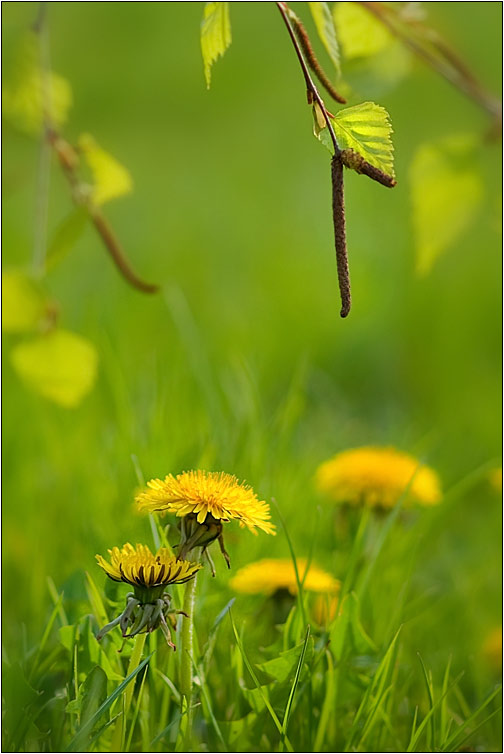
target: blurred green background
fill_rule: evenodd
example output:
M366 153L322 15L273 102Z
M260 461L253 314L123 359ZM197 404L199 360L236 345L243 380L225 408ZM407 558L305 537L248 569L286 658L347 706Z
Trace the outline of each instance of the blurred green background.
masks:
M485 197L475 220L437 261L429 275L417 277L408 170L419 144L464 132L484 137L490 126L489 116L419 61L396 87L378 88L373 78L355 74L352 104L372 99L388 109L393 127L398 185L392 192L354 173L346 172L347 233L354 306L348 320L341 320L332 231L329 155L314 138L301 73L277 9L270 3L231 3L232 46L213 68L211 91L206 91L199 42L202 3L60 3L49 6L51 67L71 82L74 102L65 136L72 142L88 131L133 173L134 192L104 208L135 267L145 279L163 284L162 293L148 297L134 291L119 277L91 225L65 260L47 278L48 289L61 306L61 325L93 341L100 356L97 386L76 410L63 409L26 390L10 367L12 335L3 338L3 530L4 642L9 658L39 636L51 606L46 581L49 575L68 598L84 596L82 571L98 576L93 555L129 540L151 542L147 521L135 515L132 504L137 482L133 455L146 478L198 467L227 471L247 480L262 498L274 497L285 515L298 555L307 555L309 535L318 521L315 561L338 576L345 563L330 534L331 513L312 488L315 466L340 449L369 444L393 445L422 457L438 471L447 490L484 464L501 465L501 362L500 147L485 140L474 167L484 177ZM501 622L501 512L499 496L482 475L451 503L427 514L432 522L421 542L416 581L430 595L418 633L429 661L453 651L459 665L477 657L488 631ZM38 144L4 125L3 267L28 264L32 254ZM501 89L500 3L428 3L429 23L445 34L490 92ZM286 537L256 537L229 526L227 542L234 568L266 555L288 556ZM20 34L34 21L35 3L3 3L4 60L8 64ZM55 162L50 191L49 238L72 206L67 187ZM215 616L230 597L206 581L203 591ZM400 536L387 554L386 566L401 571ZM314 29L305 3L292 3L310 31ZM219 562L216 585L224 587L229 578Z

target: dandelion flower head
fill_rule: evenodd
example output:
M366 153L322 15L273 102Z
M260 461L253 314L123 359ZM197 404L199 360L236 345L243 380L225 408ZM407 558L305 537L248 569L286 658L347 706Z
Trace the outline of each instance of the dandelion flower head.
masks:
M435 472L410 455L389 447L363 447L342 452L320 465L317 470L315 479L318 490L338 503L363 504L370 506L393 507L409 486L407 501L425 505L439 504L442 495L439 478Z
M251 487L238 481L236 477L223 472L211 472L198 470L180 473L176 476L168 474L164 480L153 479L148 482L147 488L136 497L138 509L151 512L155 511L172 513L180 517L195 515L199 524L203 524L208 515L219 521L226 522L237 519L241 527L248 527L254 534L256 527L269 534L275 534L275 527L270 521L270 511L267 502L259 500Z
M160 548L154 556L146 545L138 544L134 548L129 542L120 549L116 547L108 551L110 556L110 562L106 561L101 555L95 555L100 566L112 580L124 582L133 586L150 588L172 584L181 584L192 579L201 567L199 564L177 559L171 554L167 548Z
M264 594L269 596L281 589L286 589L293 595L297 594L298 589L293 559L263 559L252 563L238 570L236 574L230 581L230 585L235 591L246 594ZM303 584L305 590L321 593L337 594L341 584L329 574L316 566L311 564ZM300 581L303 582L306 566L306 559L297 559L297 568Z

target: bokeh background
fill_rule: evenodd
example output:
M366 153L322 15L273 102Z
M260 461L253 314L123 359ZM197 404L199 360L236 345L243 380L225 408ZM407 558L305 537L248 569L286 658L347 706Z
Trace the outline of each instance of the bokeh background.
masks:
M455 500L429 513L414 576L422 599L422 619L407 626L410 645L420 642L428 663L453 653L455 667L478 666L475 698L484 693L492 673L479 660L486 635L501 622L501 506L499 494L478 469L501 465L501 158L498 143L484 138L491 126L489 115L417 60L399 83L388 87L361 71L347 72L356 90L350 104L372 99L387 108L393 124L398 185L392 192L356 174L346 173L347 232L354 305L348 320L341 320L332 233L329 155L314 138L300 70L278 12L271 3L231 3L232 46L213 68L211 91L206 91L199 42L201 3L75 3L54 3L48 12L52 67L71 83L74 101L65 135L71 141L88 131L132 172L134 193L107 205L106 212L139 274L162 285L160 294L146 297L129 287L117 272L90 225L71 252L47 277L48 290L61 307L61 325L93 341L99 353L98 383L77 409L64 409L27 390L11 367L9 354L15 337L3 337L3 632L7 656L14 658L40 635L51 608L47 577L70 599L84 599L83 572L89 569L100 581L93 555L125 541L150 541L148 522L134 513L132 502L138 479L135 463L146 478L197 467L228 471L251 483L262 498L278 500L298 554L306 556L312 531L318 528L314 560L338 577L345 563L331 536L332 513L312 487L315 466L340 449L370 444L392 445L418 455L438 471L446 491L462 483ZM414 225L408 171L419 145L460 133L475 134L482 143L473 166L483 178L486 193L474 220L423 277L416 274ZM3 267L29 265L33 244L38 145L6 123L3 142ZM490 92L501 91L500 3L428 3L429 22L445 35ZM227 543L234 568L266 555L289 556L285 537L255 536L229 528ZM9 63L20 34L34 21L35 3L3 3L4 60ZM67 187L55 163L50 186L49 238L72 206ZM204 585L202 596L213 616L226 604L228 575L219 563L216 588ZM399 535L387 552L381 579L392 569L400 574L404 549ZM314 29L305 3L292 3L310 31Z

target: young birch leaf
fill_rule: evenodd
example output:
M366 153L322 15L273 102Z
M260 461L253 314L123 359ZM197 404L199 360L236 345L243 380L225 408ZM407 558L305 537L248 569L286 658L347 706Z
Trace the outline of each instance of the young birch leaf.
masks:
M419 147L410 166L409 176L410 180L414 230L416 246L416 267L418 275L427 275L437 258L449 247L458 240L473 220L481 203L483 195L483 187L481 178L470 165L474 164L474 160L463 159L454 160L454 151L464 147L460 142L458 146L453 143L445 142L444 148L426 143Z
M12 124L16 128L30 135L38 135L41 131L44 119L44 108L49 121L58 129L65 124L72 101L72 90L67 80L51 71L43 78L38 59L38 44L34 34L28 34L21 44L17 53L14 68L15 73L9 82L2 87L2 113Z
M9 332L32 332L37 330L44 320L47 312L47 300L39 284L20 268L2 271L2 330Z
M207 88L210 88L211 78L211 68L213 64L219 57L223 55L231 43L231 29L228 2L207 2L205 5L203 19L201 25L201 31L200 38Z
M390 31L370 12L356 2L337 2L334 7L333 14L335 24L343 53L347 60L372 56L384 50L394 42L394 38Z
M394 149L391 138L392 128L388 113L384 108L371 102L366 102L359 105L340 110L332 120L337 142L340 150L352 150L358 154L371 165L377 168L390 177L394 178L393 149Z
M340 55L334 21L328 3L324 2L309 2L308 4L317 29L318 34L323 44L333 63L338 74L340 73Z
M63 330L55 330L47 334L20 344L12 351L11 358L15 370L27 385L36 392L62 406L68 408L75 408L93 387L96 377L98 357L94 346L84 338Z
M132 191L133 184L131 176L128 170L118 162L115 158L100 147L90 134L82 134L79 139L79 147L93 175L93 188L91 198L94 204L101 205L112 199L119 197Z

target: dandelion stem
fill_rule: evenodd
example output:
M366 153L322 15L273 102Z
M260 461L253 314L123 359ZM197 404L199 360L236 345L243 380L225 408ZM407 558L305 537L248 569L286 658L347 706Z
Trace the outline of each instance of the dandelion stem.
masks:
M193 638L193 621L197 576L186 583L184 597L183 610L187 617L182 619L181 640L180 644L181 648L180 682L181 702L181 709L185 714L185 722L184 726L185 734L185 744L184 751L191 751L192 727L192 711L191 707L192 697L192 660Z

